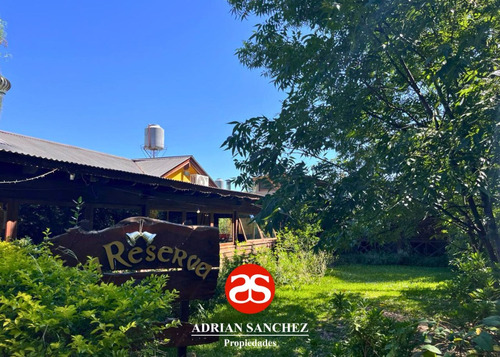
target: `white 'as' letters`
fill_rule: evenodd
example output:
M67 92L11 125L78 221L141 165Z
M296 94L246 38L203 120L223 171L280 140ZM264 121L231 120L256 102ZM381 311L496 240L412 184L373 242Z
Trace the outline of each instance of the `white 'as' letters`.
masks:
M235 303L239 304L243 304L249 302L249 301L258 304L262 304L268 302L271 298L271 291L267 287L257 284L256 281L259 278L269 282L269 277L264 275L259 274L255 274L250 277L245 274L239 274L231 277L231 283L238 279L244 279L244 284L234 287L229 291L229 296L231 300ZM252 293L253 291L263 293L265 297L261 300L257 300L253 299ZM248 291L248 298L245 300L239 300L236 298L236 294L240 293Z

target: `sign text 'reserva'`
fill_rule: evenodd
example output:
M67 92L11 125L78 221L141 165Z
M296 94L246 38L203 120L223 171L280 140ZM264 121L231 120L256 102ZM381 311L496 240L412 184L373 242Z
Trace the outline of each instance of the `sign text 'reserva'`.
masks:
M103 246L106 253L107 259L111 270L115 270L116 266L115 261L128 268L133 268L133 266L140 263L144 260L148 262L153 262L158 261L164 263L170 262L173 266L186 269L192 271L204 280L212 269L212 265L202 261L196 254L189 255L187 251L175 247L165 246L158 247L152 244L144 248L136 246L126 251L125 246L121 241L114 241Z

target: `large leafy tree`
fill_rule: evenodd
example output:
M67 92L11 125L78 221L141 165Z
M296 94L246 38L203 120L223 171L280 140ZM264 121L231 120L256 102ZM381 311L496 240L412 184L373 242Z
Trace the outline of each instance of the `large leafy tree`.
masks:
M223 145L232 151L241 174L237 179L238 183L249 184L252 177L266 176L280 188L275 195L267 197L261 218L305 216L305 212L313 212L322 222L326 238L335 241L344 236L369 230L382 237L411 226L411 222L427 216L440 219L444 225L454 226L466 235L474 248L485 252L493 263L500 260L500 239L498 225L499 203L500 128L499 123L500 63L500 0L230 0L234 13L241 18L253 15L261 20L252 35L237 52L242 63L251 68L262 68L278 88L287 93L279 114L272 118L261 116L234 123L233 132Z

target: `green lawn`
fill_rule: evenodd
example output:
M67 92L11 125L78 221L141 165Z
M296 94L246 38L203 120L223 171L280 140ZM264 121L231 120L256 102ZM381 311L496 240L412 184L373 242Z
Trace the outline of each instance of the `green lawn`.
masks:
M207 345L188 347L188 355L195 356L329 356L334 339L336 322L331 316L332 308L329 302L333 293L341 291L356 293L381 307L395 318L400 319L418 315L429 316L446 308L446 301L441 288L444 282L453 276L447 268L434 268L399 266L380 266L346 265L329 269L326 276L296 289L285 287L277 287L273 303L263 312L253 315L246 315L238 312L226 303L219 305L205 317L191 322L220 323L262 323L288 322L309 323L309 337L290 337L268 338L269 342L276 341L277 347L260 348L223 346L232 341L244 341L245 337L220 338L220 342ZM169 355L175 355L174 351L169 351ZM247 340L256 340L247 336ZM263 336L257 340L264 341Z

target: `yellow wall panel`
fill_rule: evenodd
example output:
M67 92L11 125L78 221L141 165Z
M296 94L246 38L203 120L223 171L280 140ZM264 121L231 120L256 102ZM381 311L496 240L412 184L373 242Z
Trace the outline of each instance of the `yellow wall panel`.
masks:
M182 168L173 172L166 176L163 177L165 178L172 179L174 180L186 182L191 182L190 176L191 175L194 174L200 174L200 172L196 171L190 164L188 171L190 175L188 175L185 174L185 172L184 168Z

